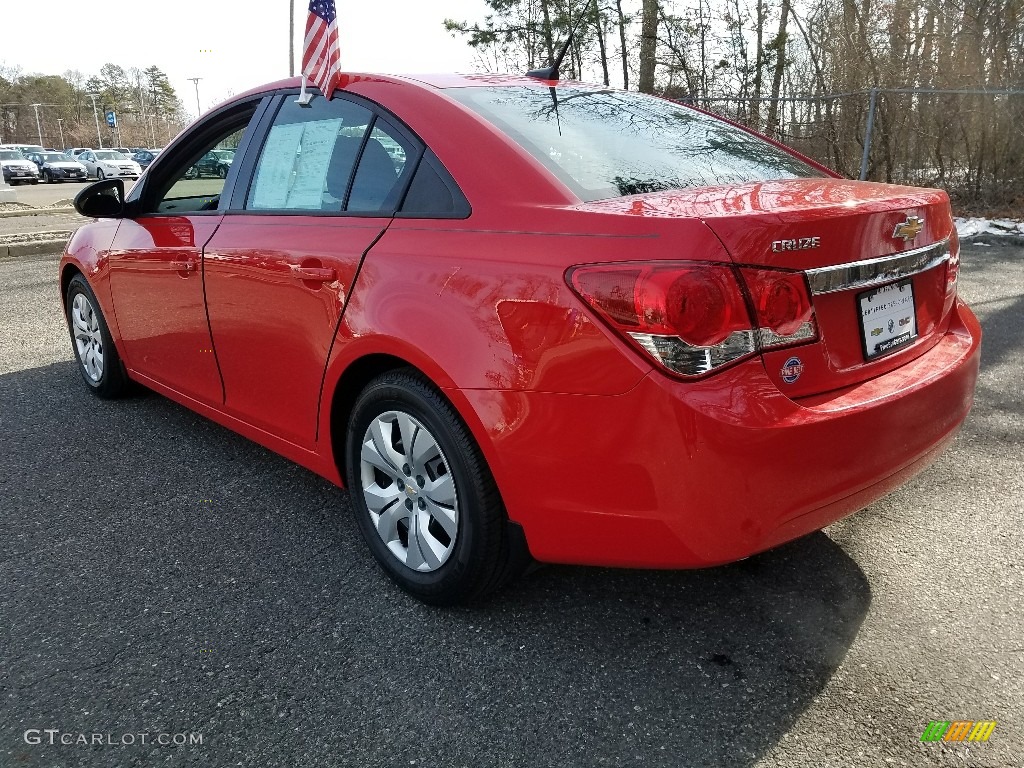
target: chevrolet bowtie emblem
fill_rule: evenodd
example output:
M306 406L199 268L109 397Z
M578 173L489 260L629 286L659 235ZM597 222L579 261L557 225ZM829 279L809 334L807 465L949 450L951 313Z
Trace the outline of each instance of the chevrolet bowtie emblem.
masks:
M913 241L922 230L925 222L922 218L914 216L910 216L903 222L897 224L892 236L901 239L905 242Z

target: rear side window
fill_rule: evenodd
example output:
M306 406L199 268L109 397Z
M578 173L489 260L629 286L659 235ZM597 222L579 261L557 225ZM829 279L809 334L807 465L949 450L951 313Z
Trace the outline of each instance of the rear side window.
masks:
M721 120L665 100L629 92L568 86L555 88L522 86L452 88L445 92L485 118L525 148L584 201L673 189L724 185L783 178L820 177L824 174L787 152Z
M470 206L453 180L431 151L427 151L421 161L404 200L400 214L405 217L464 218L470 214Z
M356 212L394 211L399 202L399 197L405 186L405 181L416 159L414 147L383 119L378 118L363 148L358 167L347 202L346 210Z

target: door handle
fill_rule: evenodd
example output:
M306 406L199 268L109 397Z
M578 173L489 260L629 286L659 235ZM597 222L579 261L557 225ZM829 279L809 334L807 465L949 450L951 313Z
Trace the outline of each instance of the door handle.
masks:
M294 277L300 280L314 282L333 282L336 278L336 272L333 268L315 267L306 267L293 265L292 268Z
M196 268L196 262L192 260L187 260L183 261L170 261L170 268L175 271L188 273L193 272Z

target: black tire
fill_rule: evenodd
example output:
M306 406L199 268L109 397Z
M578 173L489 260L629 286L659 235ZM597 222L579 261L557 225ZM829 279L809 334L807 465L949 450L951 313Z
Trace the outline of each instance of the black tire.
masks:
M185 172L184 177L186 179L191 180L199 178L200 174L199 170L196 166L191 167Z
M218 178L225 179L228 173L228 170L226 166L218 166Z
M97 180L104 180L106 177L104 172L101 167L97 167L96 174Z
M128 393L130 388L130 381L116 349L96 297L82 274L77 274L70 281L65 298L65 314L71 338L72 348L82 377L93 394L104 399L118 398ZM101 354L103 366L102 374L97 381L88 374L86 364L82 361L76 340L73 312L74 299L79 295L85 296L95 315L101 340Z
M496 484L475 441L451 404L425 377L410 369L398 369L383 374L369 383L355 401L345 440L346 478L358 526L375 559L391 579L404 590L424 602L434 605L464 604L481 598L520 574L530 560L519 528L509 524ZM434 570L423 572L409 567L394 554L378 533L363 493L361 458L363 441L369 427L378 417L392 411L401 411L421 423L440 448L454 484L458 507L457 532L446 560Z

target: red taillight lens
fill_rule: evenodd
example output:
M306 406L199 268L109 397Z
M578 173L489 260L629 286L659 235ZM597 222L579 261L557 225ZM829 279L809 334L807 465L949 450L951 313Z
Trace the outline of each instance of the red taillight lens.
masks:
M576 268L571 273L570 282L577 293L619 332L636 343L659 362L675 372L687 375L698 375L755 352L751 321L734 268L728 265L714 264L674 264L606 265Z
M960 264L960 250L958 238L955 231L951 237L949 258L947 265L946 294L947 298L956 294L958 279Z
M786 346L815 339L816 335L811 304L803 273L753 268L738 269L728 264L666 262L654 264L610 264L575 268L568 274L569 282L578 295L614 329L668 369L684 376L700 375L752 355L761 348ZM752 321L742 285L746 285L756 317Z
M757 317L756 318L759 327L770 331L781 338L795 335L804 325L810 321L813 313L804 276L800 273L750 268L741 268L741 273L750 293Z

